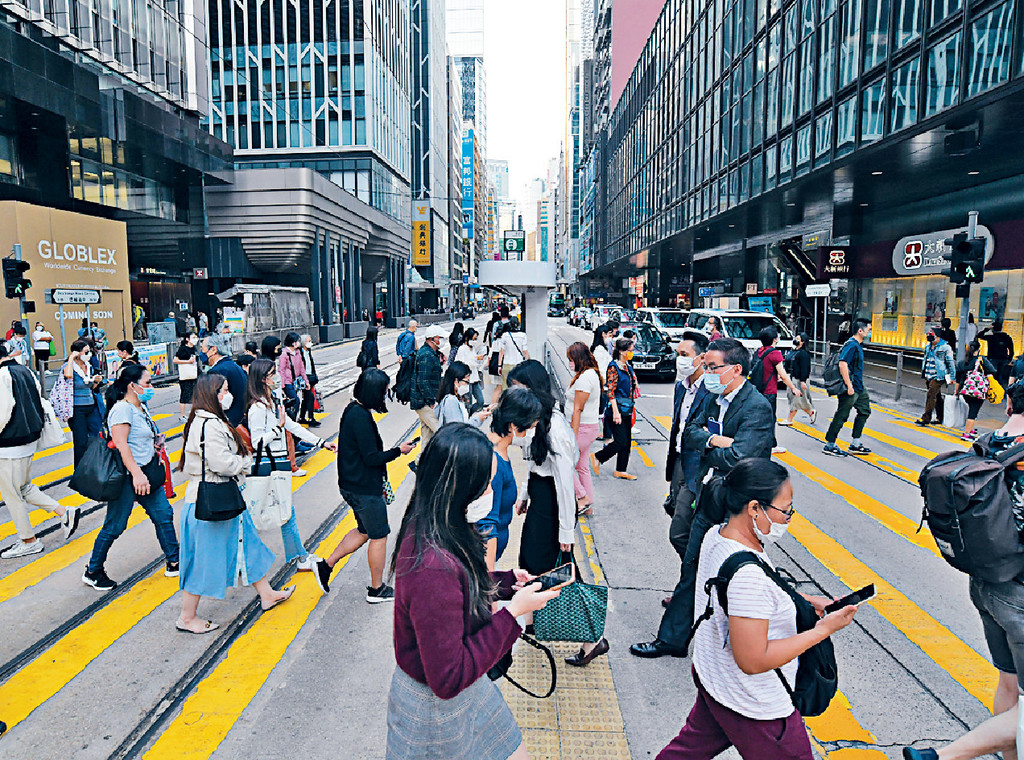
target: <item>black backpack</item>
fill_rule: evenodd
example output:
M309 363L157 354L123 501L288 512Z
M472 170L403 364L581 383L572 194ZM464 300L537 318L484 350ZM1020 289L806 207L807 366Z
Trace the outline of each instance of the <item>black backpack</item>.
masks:
M411 400L412 391L415 369L416 353L411 354L402 361L397 372L395 383L392 390L394 398L401 403L405 404L409 404Z
M369 359L366 342L364 341L356 358L356 366L364 369L369 366Z
M768 380L768 376L765 371L765 366L764 358L775 348L771 347L764 347L755 351L750 371L748 375L748 379L759 393L764 393ZM768 349L761 353L764 348Z
M0 433L0 447L15 447L34 442L39 439L45 423L45 418L37 386L32 371L10 359L7 366L12 382L12 394L14 398L14 410L7 424Z
M948 452L932 459L921 471L919 482L925 503L922 518L927 523L941 555L951 566L979 580L995 583L1005 582L1024 574L1024 552L1014 515L1013 498L1006 480L1006 471L1024 459L1024 444L1018 444L996 454L991 447L992 434L988 434L975 442L971 450Z
M795 686L791 688L780 668L775 670L801 717L814 717L824 713L838 689L837 664L831 639L827 638L799 655ZM713 605L712 588L717 589L717 596L723 612L728 615L727 587L732 578L739 569L749 564L757 564L767 576L790 596L796 608L796 625L798 633L810 630L817 624L819 618L813 606L800 595L779 573L750 551L740 551L727 558L720 568L718 575L709 579L704 586L709 598L705 610L694 624L684 647L686 651L698 627L713 616Z
M830 353L824 365L822 377L823 383L827 392L831 396L837 396L846 393L846 384L842 377L839 366L841 351Z

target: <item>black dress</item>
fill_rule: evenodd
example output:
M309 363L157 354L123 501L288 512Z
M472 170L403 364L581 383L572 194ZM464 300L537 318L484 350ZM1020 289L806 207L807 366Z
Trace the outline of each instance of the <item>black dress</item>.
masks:
M534 576L547 572L560 564L559 522L557 496L554 478L530 473L527 486L529 505L522 531L519 558L519 566Z

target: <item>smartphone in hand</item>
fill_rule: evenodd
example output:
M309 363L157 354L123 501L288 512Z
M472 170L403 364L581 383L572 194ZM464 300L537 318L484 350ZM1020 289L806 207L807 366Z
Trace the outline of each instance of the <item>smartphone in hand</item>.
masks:
M832 603L824 608L825 615L835 612L852 605L856 606L875 597L876 593L874 584L868 584L868 585Z
M545 590L559 589L573 582L574 578L574 572L572 563L567 563L539 576L534 581L541 583L541 590Z
M715 435L722 435L722 426L718 419L713 418L709 418L708 421L707 428L710 434Z

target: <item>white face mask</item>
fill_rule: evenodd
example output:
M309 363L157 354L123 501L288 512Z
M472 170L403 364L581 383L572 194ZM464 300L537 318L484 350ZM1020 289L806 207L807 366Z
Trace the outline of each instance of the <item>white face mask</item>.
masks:
M478 522L486 517L491 511L493 504L493 493L488 491L468 505L466 517L468 523L473 524Z
M676 365L677 381L687 378L694 373L694 357L679 355L676 359Z
M769 520L770 524L769 532L767 534L762 532L758 526L756 516L753 520L754 531L762 545L774 544L788 533L789 523L779 523ZM767 511L765 513L767 517Z
M224 393L224 394L220 401L221 408L226 411L230 408L233 402L233 396L229 391Z

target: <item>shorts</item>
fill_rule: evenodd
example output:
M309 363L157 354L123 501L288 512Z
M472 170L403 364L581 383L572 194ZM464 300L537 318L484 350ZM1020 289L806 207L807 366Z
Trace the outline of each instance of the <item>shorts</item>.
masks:
M1018 578L1002 583L991 583L970 578L970 598L980 614L985 637L993 664L1002 673L1017 674L1019 688L1024 688L1022 677L1024 673L1024 584Z
M508 376L513 369L518 365L514 364L510 364L504 363L501 368L501 389L503 391L508 389Z
M382 488L382 494L358 494L346 491L341 491L342 496L352 509L357 523L357 530L371 539L379 539L386 538L390 533L390 528L388 520L387 507L384 501Z

